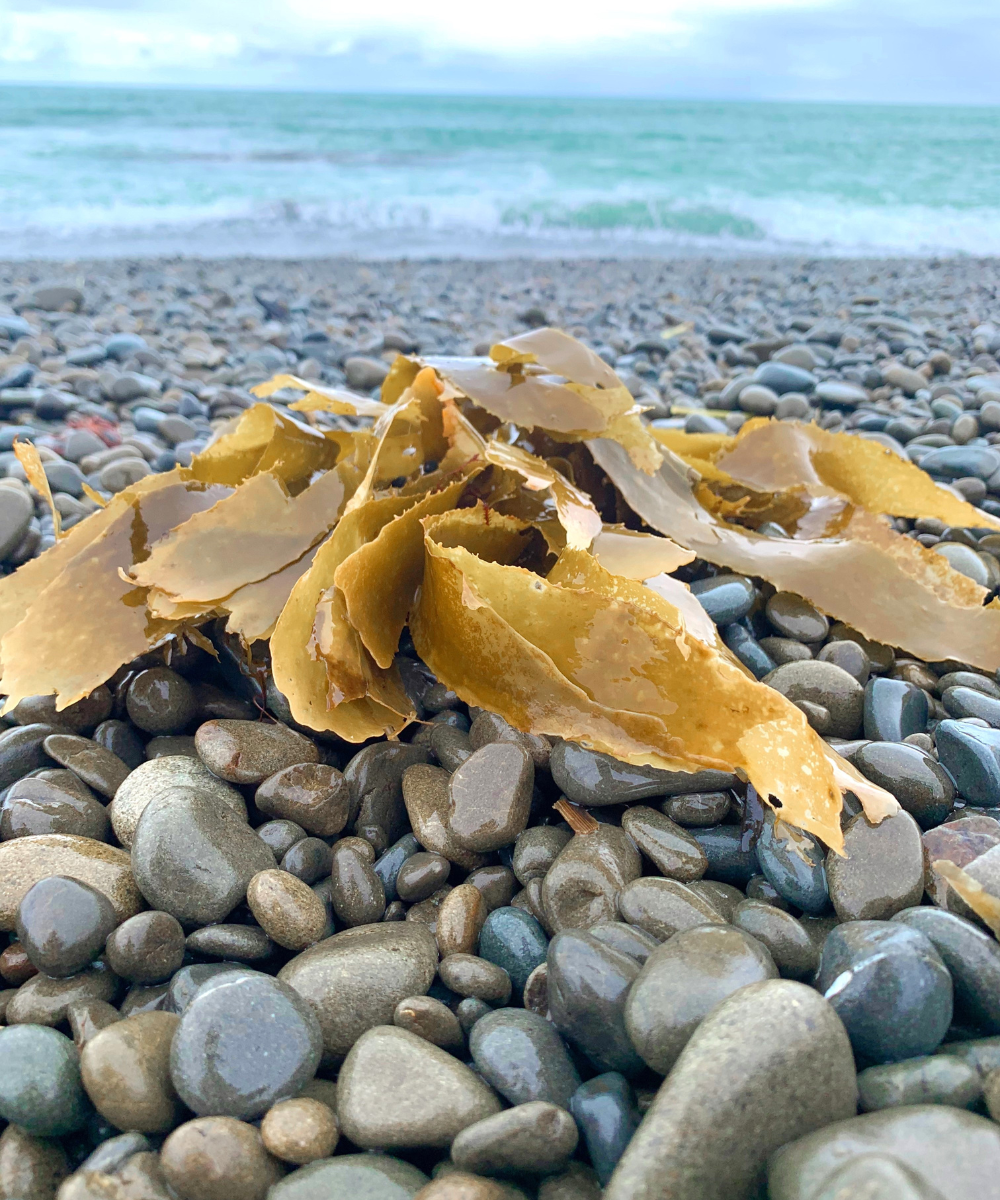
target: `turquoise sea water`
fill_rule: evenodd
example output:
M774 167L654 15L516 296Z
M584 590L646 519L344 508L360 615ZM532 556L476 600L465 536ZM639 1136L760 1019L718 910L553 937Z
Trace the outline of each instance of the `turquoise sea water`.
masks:
M0 257L173 253L291 255L348 253L363 256L750 253L885 254L1000 254L1000 109L712 102L450 98L254 92L0 86Z

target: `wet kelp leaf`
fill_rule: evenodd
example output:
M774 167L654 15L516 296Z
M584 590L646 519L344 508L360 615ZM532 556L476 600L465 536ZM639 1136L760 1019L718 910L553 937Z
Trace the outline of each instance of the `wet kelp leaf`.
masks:
M872 640L903 649L928 661L950 658L992 670L1000 665L1000 605L995 600L984 606L986 591L914 540L897 534L886 522L859 507L852 508L837 537L787 540L762 536L722 520L699 503L689 467L669 450L657 475L648 476L636 469L620 446L605 438L587 442L596 462L612 480L632 510L650 526L709 561L744 574L762 576L779 589L801 595L824 612L844 622Z
M240 587L219 606L222 612L228 614L226 632L239 635L248 647L256 640L269 638L296 582L310 569L320 545L312 547L299 559L267 577Z
M599 434L622 442L640 469L652 471L658 467L661 455L640 416L641 410L613 370L595 353L562 331L545 328L514 337L492 347L490 358L453 358L433 357L424 359L455 392L468 398L502 421L528 429L535 427L559 433L566 442Z
M123 576L126 569L145 558L151 544L199 511L207 509L230 492L222 485L209 485L172 473L154 477L159 485L131 495L127 501L94 515L94 528L101 528L97 536L83 545L49 584L33 599L22 621L5 634L0 644L7 712L26 696L55 693L59 710L86 696L118 669L177 628L175 623L151 620L146 607L146 590Z
M350 416L379 417L387 411L387 404L345 390L332 388L288 374L279 374L266 381L251 388L251 392L262 399L270 397L280 390L288 389L306 392L304 397L287 405L291 410L306 413L318 411Z
M268 471L281 479L289 488L308 480L315 471L328 469L336 465L339 449L338 442L307 426L276 411L270 404L255 404L229 423L217 438L192 460L191 471L195 479L208 483L220 483L235 487L251 476Z
M956 893L983 921L987 925L997 938L1000 938L1000 898L989 892L975 879L959 866L948 860L938 860L931 863L931 870L941 876Z
M246 585L263 579L295 562L336 524L346 500L346 488L336 468L321 475L294 499L280 479L269 471L253 476L208 511L198 513L154 545L147 559L132 570L133 578L138 585L154 589L171 603L213 605ZM159 611L154 597L150 608Z
M13 444L13 451L24 470L29 483L37 491L49 508L52 516L56 542L61 538L61 515L54 503L48 479L37 448L30 442L16 440Z
M610 573L641 581L666 573L670 573L694 560L697 555L668 538L631 530L621 525L604 525L590 549L603 568Z
M808 725L803 714L779 693L748 678L731 660L692 636L676 607L640 583L607 573L591 555L581 550L566 550L547 579L479 554L489 536L503 545L522 531L508 518L494 519L488 528L485 513L480 506L425 520L425 578L410 627L418 653L441 680L465 701L500 713L518 729L569 738L629 761L694 772L709 767L743 772L762 795L777 797L784 818L839 849L841 797L828 748Z

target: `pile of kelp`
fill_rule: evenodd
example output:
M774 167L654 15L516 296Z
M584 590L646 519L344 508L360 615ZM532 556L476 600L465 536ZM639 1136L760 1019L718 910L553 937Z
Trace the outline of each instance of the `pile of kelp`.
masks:
M1000 665L1000 604L941 557L899 533L885 516L934 517L956 526L1000 525L879 443L797 424L750 420L734 438L652 429L609 365L559 330L541 329L495 345L489 358L396 359L378 402L282 375L255 390L262 396L306 393L283 411L261 402L228 424L190 467L144 478L59 538L55 546L0 582L0 660L7 710L27 695L55 694L63 707L85 696L139 654L185 636L212 651L199 626L220 618L257 658L267 638L272 676L298 724L354 742L400 734L415 718L397 667L397 647L407 626L418 655L463 701L499 713L521 730L569 739L629 761L674 770L735 770L795 824L840 849L842 792L851 789L874 820L897 808L893 797L866 781L816 734L798 707L754 678L726 647L676 570L697 557L797 593L859 634L929 660L953 659L991 670ZM31 479L48 495L34 449L19 448Z

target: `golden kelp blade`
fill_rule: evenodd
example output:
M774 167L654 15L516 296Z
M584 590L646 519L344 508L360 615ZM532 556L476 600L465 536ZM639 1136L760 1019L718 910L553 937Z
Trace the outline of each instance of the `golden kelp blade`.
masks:
M386 411L388 406L379 401L355 394L347 390L331 388L288 374L279 374L266 381L251 388L253 394L263 399L271 396L276 392L285 388L303 391L307 393L303 398L288 405L291 410L305 413L318 411L351 416L379 417Z
M176 627L169 623L151 622L146 609L146 590L122 578L121 572L144 557L151 543L196 513L210 507L230 491L227 487L182 480L175 476L160 476L164 484L112 512L111 506L96 516L113 515L97 538L82 549L32 602L23 620L2 638L0 654L3 664L3 690L7 693L6 712L28 695L55 694L59 711L87 695L119 669Z
M920 467L876 442L843 433L832 433L815 426L761 419L746 422L729 448L721 448L714 458L715 465L736 481L761 491L776 491L801 485L828 486L871 512L911 518L934 517L952 526L1000 526L1000 520L937 485Z
M61 515L54 503L49 483L37 448L30 442L15 440L13 444L13 451L24 470L28 480L49 507L53 520L55 540L59 540L61 536Z
M247 646L256 640L269 638L296 582L309 570L320 546L312 546L301 558L266 578L241 586L221 604L220 608L229 615L226 627L227 632L239 635Z
M279 413L271 405L262 403L253 406L236 419L192 461L191 470L195 478L208 483L220 483L235 487L250 476L265 471L275 474L289 487L308 480L313 472L335 466L339 445L309 427Z
M620 446L603 438L587 442L596 462L605 471L634 512L649 525L709 561L745 574L763 577L779 589L801 595L824 612L851 626L872 640L901 648L928 661L950 658L994 671L1000 664L1000 605L995 600L984 606L985 591L914 540L898 534L883 521L857 508L840 536L823 540L773 539L722 522L698 503L687 465L669 452L659 472L651 478L636 469Z
M694 560L695 554L667 538L630 530L623 526L605 525L595 539L591 551L602 567L610 573L641 581L666 573L670 573Z
M960 867L947 860L938 860L931 863L931 869L947 881L949 885L956 893L987 925L998 939L1000 937L1000 898L987 891L981 884Z
M336 469L327 471L296 497L291 497L282 481L268 471L252 477L208 511L197 514L154 545L148 559L134 568L133 577L140 586L155 588L175 602L211 604L231 595L236 589L274 574L297 560L337 522L345 500L345 487Z
M566 551L548 579L478 557L465 544L475 545L486 520L482 509L468 509L425 521L426 568L419 602L410 624L415 646L439 679L468 702L497 711L520 730L561 736L633 762L691 771L712 767L743 770L764 797L772 793L781 801L783 818L839 848L841 796L824 745L798 709L777 692L748 678L726 658L692 636L675 608L639 583L609 574L585 551Z

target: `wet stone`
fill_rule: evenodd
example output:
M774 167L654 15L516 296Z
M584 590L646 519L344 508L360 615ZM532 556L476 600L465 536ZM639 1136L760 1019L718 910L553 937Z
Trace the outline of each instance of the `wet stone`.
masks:
M629 1143L604 1193L605 1200L633 1200L640 1196L669 1196L671 1200L703 1200L707 1197L749 1196L770 1154L785 1143L855 1112L856 1076L850 1044L832 1009L814 990L793 981L772 979L743 987L723 1001L700 1025L653 1101L638 1131ZM720 1131L725 1131L724 1153L720 1153Z
M199 756L215 775L235 784L259 784L272 775L292 765L319 761L319 751L311 740L280 724L265 724L257 721L213 720L200 725L195 735L195 744Z
M479 891L482 896L488 912L509 905L517 885L516 877L510 868L502 865L488 865L471 872L464 881Z
M550 1174L564 1168L576 1148L579 1135L574 1119L565 1109L544 1101L535 1101L519 1105L476 1122L459 1133L451 1146L451 1159L459 1168L486 1175Z
M88 1041L81 1054L81 1070L84 1087L98 1112L115 1127L131 1129L146 1133L164 1133L172 1129L181 1117L182 1109L170 1078L170 1047L180 1019L174 1013L151 1012L129 1017L112 1025Z
M819 950L798 920L789 913L761 901L749 898L738 905L731 920L735 927L750 935L763 945L770 954L782 977L810 982L819 964Z
M818 915L828 909L830 901L825 864L825 850L817 838L782 821L769 806L765 810L763 828L757 841L756 852L761 871L779 894L789 902L811 915Z
M174 973L171 979L163 1006L164 1010L183 1014L201 987L221 975L234 972L243 972L247 969L240 964L224 963L210 963L184 966Z
M259 1131L247 1123L224 1116L209 1116L187 1122L175 1129L163 1144L160 1157L163 1173L171 1188L184 1200L223 1200L230 1195L245 1200L264 1200L269 1188L280 1180L283 1172L278 1163L268 1155Z
M870 742L859 750L852 760L858 770L874 783L888 790L925 830L937 825L946 818L952 807L955 791L951 778L938 762L915 746L892 742Z
M358 1200L412 1200L428 1181L427 1176L409 1163L388 1155L370 1153L339 1155L332 1159L324 1159L300 1168L275 1186L268 1200L328 1200L332 1196L354 1197Z
M641 874L641 859L632 840L623 829L609 825L602 825L592 833L575 836L562 850L544 877L542 889L542 903L551 926L556 931L566 928L587 928L596 923L617 917L618 894Z
M513 987L519 991L523 989L531 972L540 964L546 961L548 938L540 923L532 915L510 906L496 909L487 916L479 936L479 955L503 969L510 977Z
M400 1028L389 1026L368 1030L351 1049L338 1077L338 1115L344 1135L361 1148L447 1147L465 1127L500 1111L500 1102L494 1093L475 1073L444 1050Z
M518 882L524 887L532 878L543 878L561 851L573 836L572 831L554 826L534 826L527 829L516 839L512 861L512 870Z
M144 1012L159 1011L170 1011L168 1001L170 986L167 982L148 986L134 985L130 988L120 1006L119 1013L122 1018Z
M87 1120L91 1110L81 1082L78 1054L73 1042L56 1030L32 1025L15 1025L0 1029L0 1055L4 1068L0 1075L0 1116L35 1137L56 1137L79 1130Z
M67 1019L75 1045L79 1051L99 1032L122 1019L119 1010L105 1001L93 999L79 1001L67 1006Z
M620 893L617 906L623 920L646 931L659 940L670 938L679 931L707 923L721 924L726 920L714 905L690 887L677 881L654 877L644 877L633 882Z
M711 770L689 774L627 764L608 755L588 750L572 742L562 742L553 747L549 765L553 780L571 801L590 806L600 806L610 804L635 803L650 797L680 795L704 791L721 790L737 785L736 776L724 772Z
M625 1149L638 1127L639 1117L633 1091L625 1077L617 1072L609 1072L597 1076L582 1084L571 1098L570 1109L580 1128L589 1156L602 1186L607 1184Z
M275 866L272 853L243 820L229 808L214 803L194 787L179 786L172 791L163 791L144 808L135 830L131 856L133 873L143 894L152 906L172 914L182 923L205 924L223 920L245 896L248 883L257 872Z
M634 1050L625 1026L625 1008L630 989L639 972L639 962L629 955L606 944L590 933L575 929L561 932L550 943L547 959L547 1000L550 1018L555 1028L584 1053L599 1071L616 1071L633 1076L642 1069L642 1062Z
M112 752L88 739L66 734L51 734L43 743L46 754L61 765L73 771L86 783L101 795L111 798L129 773L129 767Z
M548 968L547 963L542 963L532 971L525 984L522 1000L525 1009L543 1016L547 1016L549 1011L548 998Z
M970 1065L944 1054L914 1058L894 1063L870 1067L858 1074L859 1108L864 1112L917 1104L944 1104L959 1108L971 1108L982 1095L982 1086L978 1072Z
M785 911L790 907L788 901L779 893L763 874L751 877L746 886L745 894L748 899L759 900Z
M429 763L429 755L426 746L403 743L380 742L367 746L354 755L344 769L344 776L350 789L351 803L350 823L359 819L363 809L368 809L376 801L402 809L403 797L401 787L403 775L410 766ZM399 837L406 831L400 830Z
M264 930L252 925L230 924L218 924L203 927L189 934L185 942L186 949L194 954L243 962L256 962L270 957L276 947Z
M7 729L0 733L0 790L5 789L34 770L53 765L52 761L43 747L46 740L55 733L57 727L47 723L36 723Z
M145 746L129 723L115 719L110 719L101 722L95 729L92 736L96 744L110 751L123 761L130 770L134 770L146 760Z
M887 920L895 913L919 903L924 887L924 859L919 827L908 813L902 811L872 826L862 813L851 819L844 830L844 857L830 853L827 857L827 873L830 895L835 910L840 921Z
M925 863L925 889L935 904L967 916L970 912L948 883L934 871L933 864L941 858L961 867L966 867L1000 843L1000 823L993 818L976 814L961 817L928 830L922 835Z
M801 642L812 643L823 641L829 630L829 621L824 615L801 597L788 592L776 592L767 602L765 609L766 616L778 633L784 636Z
M662 813L646 806L636 806L627 810L622 817L622 827L663 876L684 881L700 878L707 868L708 860L696 839Z
M110 716L112 709L112 697L108 688L102 684L88 696L61 710L56 710L56 697L52 695L26 697L15 706L10 715L18 725L47 724L62 726L76 734L90 736L96 727Z
M109 823L108 814L103 804L87 789L85 794L65 789L52 781L36 777L28 777L12 785L0 810L0 839L7 840L44 834L64 834L104 841L107 835Z
M761 873L755 847L751 844L747 848L740 825L719 825L714 827L692 829L692 835L701 847L708 861L706 875L712 880L743 888L753 875Z
M105 895L84 883L62 876L50 876L33 885L22 898L17 912L16 933L33 965L50 977L62 978L74 975L85 968L103 951L105 942L117 923L115 909Z
M953 720L942 720L935 730L935 740L941 765L946 768L955 780L959 792L971 803L985 807L1000 805L1000 732Z
M588 931L592 936L605 945L628 955L641 964L645 962L649 955L660 943L652 934L621 921L613 921L596 924Z
M761 647L777 666L781 666L791 662L805 661L813 658L813 654L809 647L801 642L786 637L763 637L758 640Z
M335 1114L326 1104L308 1097L300 1097L279 1102L268 1111L260 1126L261 1137L268 1152L280 1160L296 1165L302 1165L331 1156L339 1138L339 1128Z
M446 821L452 836L463 849L481 853L499 849L514 842L526 825L530 811L535 765L524 746L506 742L493 742L479 748L452 774L449 786L451 808Z
M114 972L122 978L138 984L150 984L168 980L183 962L185 941L183 929L175 917L166 912L152 910L139 913L119 925L107 939L106 951L109 964Z
M198 760L194 737L187 735L169 735L150 739L145 748L147 760L152 761L162 757L183 757Z
M332 866L332 849L324 840L314 837L306 837L295 842L282 857L280 865L282 870L293 875L308 885L330 874Z
M835 665L850 675L863 687L868 681L871 671L869 659L862 647L853 641L830 641L816 653L816 660Z
M451 777L444 769L424 764L418 764L407 768L402 783L404 801L414 833L425 850L439 854L453 863L468 870L484 865L484 857L460 845L448 825L451 807L449 784Z
M520 1104L535 1100L545 1100L567 1109L580 1080L560 1036L548 1021L536 1014L517 1009L502 1009L483 1016L473 1027L469 1035L469 1047L476 1066L482 1076L511 1104Z
M90 999L113 1000L118 992L118 980L99 962L95 966L65 979L54 979L42 974L35 975L20 987L16 995L7 1005L6 1017L8 1024L33 1024L54 1027L66 1021L69 1007L78 1001Z
M272 820L258 826L255 831L270 849L279 862L294 844L307 836L305 830L294 822L286 820Z
M971 671L954 671L942 675L937 681L937 686L941 693L952 687L971 688L979 691L985 695L1000 700L1000 686L990 678Z
M108 810L116 837L127 848L131 847L139 819L149 802L163 795L175 795L178 788L193 788L212 805L228 809L245 820L247 811L245 801L237 789L217 778L198 759L185 756L165 755L145 763L132 771L118 789Z
M926 730L929 714L928 698L923 691L912 684L900 680L883 678L872 678L864 688L864 732L866 737L875 741L902 742L908 735Z
M289 986L268 976L248 971L221 976L201 988L185 1010L171 1048L170 1071L173 1084L186 1105L199 1115L222 1115L249 1119L264 1113L274 1102L296 1095L315 1073L323 1050L319 1023L306 1001Z
M931 907L926 906L905 909L891 919L919 931L932 943L948 969L953 981L956 1018L988 1034L1000 1034L1000 944L980 927L957 915Z
M722 574L695 581L691 584L691 591L709 616L718 625L730 625L748 614L756 598L756 591L751 580L743 576L732 574Z
M107 1173L117 1172L132 1155L148 1153L151 1149L151 1141L138 1131L132 1131L110 1138L99 1145L80 1165L79 1171L99 1171Z
M501 743L511 743L522 746L530 756L536 769L548 767L551 748L549 741L543 737L525 733L516 729L498 714L482 711L476 716L469 731L470 746L475 751L488 744Z
M777 977L777 969L764 945L743 931L725 926L705 926L680 932L651 954L630 991L625 1009L625 1024L633 1045L647 1065L662 1075L668 1073L704 1017L721 1001L746 985Z
M833 929L825 942L815 987L825 995L845 1025L857 1057L870 1063L892 1062L931 1053L942 1041L952 1019L953 999L951 976L933 945L920 931L892 922L856 920Z
M478 956L466 953L456 953L442 959L438 967L438 973L445 986L458 995L482 1000L492 1004L504 1005L511 999L512 981L504 969Z
M399 872L403 864L420 849L418 840L411 834L407 834L383 852L373 865L373 870L382 882L387 901L390 903L398 898L397 884Z
M813 660L806 662L794 662L779 667L765 676L763 681L794 702L808 702L825 708L830 715L827 735L847 739L855 736L862 724L865 692L855 677L831 662Z
M331 864L331 886L333 907L339 921L350 927L370 924L380 920L385 910L385 895L383 885L369 862L352 846L339 842L333 848Z
M341 832L347 823L350 807L350 789L342 773L333 767L320 763L299 763L284 769L264 780L256 790L255 803L258 809L266 815L295 822L309 833L321 837L331 837Z
M396 891L399 898L409 903L417 902L426 899L439 889L446 882L451 869L451 863L440 854L419 851L406 859L401 866L396 877Z
M437 969L437 948L431 933L417 922L395 922L346 930L302 952L283 967L278 976L309 1003L318 1016L323 1033L325 1053L332 1058L343 1057L366 1029L391 1023L396 1005L409 996L427 994Z
M720 824L729 812L731 801L731 795L727 790L713 792L696 792L671 798L663 802L662 810L667 817L679 825L689 827L708 827Z
M980 690L967 687L950 687L942 692L941 701L949 716L958 719L965 717L975 717L985 721L994 729L1000 728L1000 700L985 694Z
M454 888L445 899L438 912L436 935L440 954L444 958L450 954L474 952L478 942L479 934L488 912L485 902L479 890L471 884L465 883Z
M437 1046L450 1050L461 1050L464 1044L463 1030L457 1017L447 1005L430 996L414 996L400 1001L393 1013L393 1024Z
M275 869L267 869L257 874L250 880L247 890L247 905L261 928L252 932L264 935L265 943L271 941L286 949L299 951L317 942L325 933L327 922L326 908L322 901L304 882L287 872Z
M441 766L449 771L455 772L470 758L473 753L467 732L446 724L435 724L430 735L430 747Z
M0 1135L0 1194L18 1200L52 1200L61 1182L69 1173L70 1168L62 1146L58 1141L35 1137L17 1125L11 1124Z
M191 684L182 676L166 667L154 667L139 672L130 682L126 695L126 710L131 721L139 729L151 735L170 735L182 732L194 719L198 706Z

